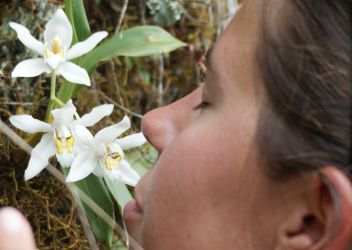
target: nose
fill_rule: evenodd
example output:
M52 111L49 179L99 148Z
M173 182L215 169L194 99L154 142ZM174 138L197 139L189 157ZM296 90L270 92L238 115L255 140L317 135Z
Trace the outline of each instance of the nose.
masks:
M193 109L201 100L201 89L197 88L196 90L179 100L169 105L152 110L145 114L142 120L142 130L145 136L152 145L160 152L165 148L169 142L173 140L175 136L179 133L197 116L199 112Z

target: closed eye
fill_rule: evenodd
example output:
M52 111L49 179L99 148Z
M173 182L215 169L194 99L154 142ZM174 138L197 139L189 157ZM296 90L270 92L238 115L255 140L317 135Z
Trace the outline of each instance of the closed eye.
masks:
M209 105L209 103L205 101L201 101L200 103L193 107L193 110L202 110L208 107Z

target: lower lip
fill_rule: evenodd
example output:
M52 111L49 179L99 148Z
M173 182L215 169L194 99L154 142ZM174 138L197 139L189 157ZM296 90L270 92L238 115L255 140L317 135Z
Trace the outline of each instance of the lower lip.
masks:
M142 213L142 212L136 200L132 200L128 202L127 202L124 208L123 213L123 217L125 221L132 221L130 222L136 221L141 219Z

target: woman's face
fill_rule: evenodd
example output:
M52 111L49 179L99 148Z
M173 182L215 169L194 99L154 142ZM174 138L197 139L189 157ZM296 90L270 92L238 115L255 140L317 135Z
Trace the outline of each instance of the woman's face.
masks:
M208 66L206 83L182 99L174 103L147 113L143 120L142 129L149 141L156 147L160 154L155 166L140 182L136 188L136 198L140 211L130 204L125 209L124 217L130 234L146 249L256 249L266 249L259 237L269 237L267 233L262 236L260 232L270 232L275 225L265 220L272 212L272 205L279 201L270 197L277 191L265 175L257 161L255 135L262 95L255 64L255 53L259 15L260 1L247 1L221 36L208 56ZM255 246L258 240L262 245Z

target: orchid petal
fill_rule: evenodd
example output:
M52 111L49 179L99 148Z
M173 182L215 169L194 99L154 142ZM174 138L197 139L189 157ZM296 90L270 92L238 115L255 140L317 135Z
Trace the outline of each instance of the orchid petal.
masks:
M48 164L48 162L49 158L55 154L56 150L55 146L54 146L52 134L44 134L42 137L40 142L33 148L27 169L25 171L25 180L29 180L35 176L45 168Z
M93 34L87 39L84 41L77 43L69 49L69 50L66 55L66 60L70 60L81 56L87 53L97 46L98 43L105 38L108 34L107 32L103 31L99 32L97 32Z
M76 109L73 105L73 107L69 107L56 109L52 110L51 112L53 116L53 123L56 128L60 128L60 127L69 125L73 121L73 117L76 111Z
M138 178L138 180L130 178L129 176L121 175L121 179L120 180L124 183L133 187L135 187L137 184L139 180Z
M107 144L108 145L104 144L112 151L110 152L117 153L121 156L124 157L124 153L122 149L119 144L115 143L111 143Z
M61 154L56 153L56 157L61 166L61 167L66 168L70 167L75 157L75 154L73 153L69 153L65 151Z
M104 176L103 172L101 168L102 167L98 165L93 172L93 174L97 176L102 177Z
M58 36L63 45L67 48L71 45L73 32L72 27L66 15L62 9L58 9L55 14L50 21L46 24L44 34L44 40L47 44L49 42L57 36Z
M144 137L143 133L135 133L137 134L133 134L120 139L117 139L113 142L119 144L122 149L125 150L136 147L140 146L146 142L146 138Z
M120 163L120 170L122 174L121 176L121 180L125 183L129 185L134 186L137 184L140 179L140 177L138 174L130 165L126 160L122 159Z
M104 172L105 175L109 177L110 180L114 182L121 181L122 174L120 170L119 169L117 170L109 171L105 169Z
M93 172L98 165L97 160L94 155L89 152L82 152L76 156L73 162L69 173L66 179L66 182L72 182L80 180L86 177Z
M95 142L94 138L88 129L81 125L76 125L74 128L74 134L78 144L82 149L91 150L95 151L94 150L96 145ZM94 153L93 151L92 153Z
M79 124L86 127L89 127L94 125L103 118L103 117L108 116L112 113L114 106L113 104L103 104L105 105L100 105L96 107L93 108L90 113L86 114L80 118L77 122Z
M113 142L117 137L130 128L130 121L128 117L126 115L120 122L116 124L105 128L99 131L95 136L95 140L98 142L102 142L107 144Z
M71 62L65 62L61 64L60 64L58 68L56 70L57 74L61 74L65 79L73 83L82 84L89 86L91 85L90 79L88 74L86 70L75 64Z
M67 104L63 104L65 105L61 107L63 108L75 108L76 109L73 103L72 99L70 99L65 103Z
M53 129L52 129L51 125L34 118L32 116L28 115L14 115L9 118L9 119L12 125L21 130L28 133L47 132L52 132Z
M13 77L34 77L39 75L45 72L49 74L52 70L42 58L37 58L33 59L29 59L22 61L16 65L11 75Z
M31 35L29 30L24 26L20 24L14 22L10 22L9 24L11 28L15 30L17 34L18 39L28 48L34 51L40 55L43 56L44 52L44 45L43 43L39 41Z
M51 68L52 69L57 69L61 62L63 62L63 61L62 57L61 57L57 55L53 55L48 58L46 58L46 62Z

